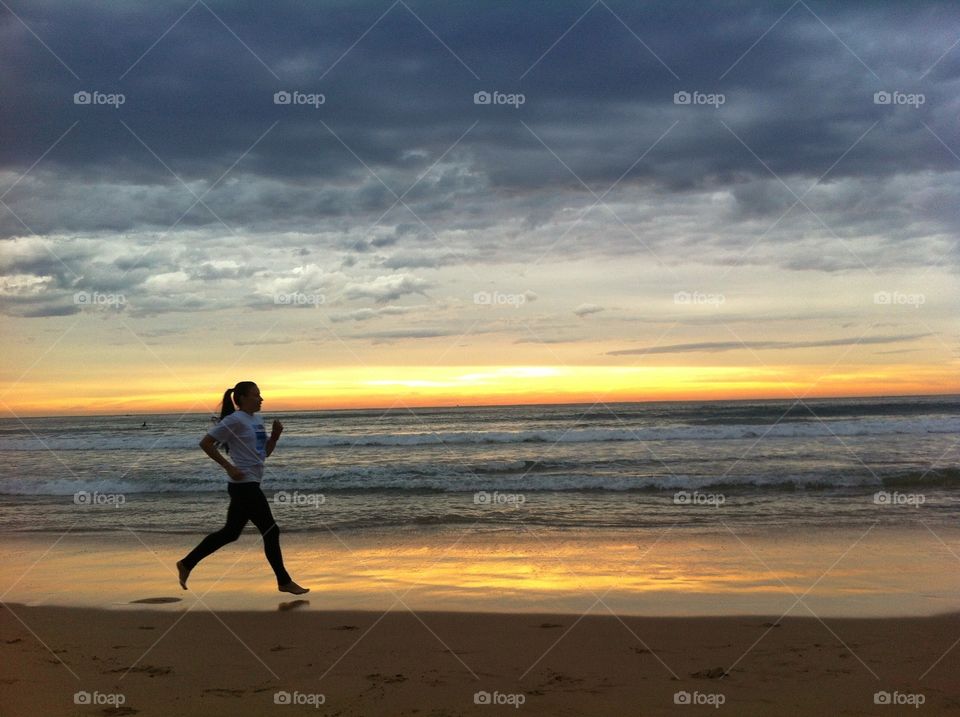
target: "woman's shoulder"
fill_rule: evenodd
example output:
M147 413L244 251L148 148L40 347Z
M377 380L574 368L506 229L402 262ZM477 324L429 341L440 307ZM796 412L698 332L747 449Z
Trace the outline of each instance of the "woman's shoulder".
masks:
M219 420L218 425L235 425L238 423L244 422L244 413L241 411L234 411L234 412L226 416Z
M252 415L252 416L242 411L238 410L223 419L221 423L225 423L227 425L242 425L255 426L263 423L259 413Z

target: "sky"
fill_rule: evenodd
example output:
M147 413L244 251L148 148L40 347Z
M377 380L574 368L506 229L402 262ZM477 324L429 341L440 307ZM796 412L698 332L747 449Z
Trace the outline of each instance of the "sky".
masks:
M59 2L4 0L0 7L0 314L5 339L0 374L0 407L8 416L211 410L224 389L243 379L259 383L267 409L959 393L957 232L960 221L960 5L947 2L456 2Z

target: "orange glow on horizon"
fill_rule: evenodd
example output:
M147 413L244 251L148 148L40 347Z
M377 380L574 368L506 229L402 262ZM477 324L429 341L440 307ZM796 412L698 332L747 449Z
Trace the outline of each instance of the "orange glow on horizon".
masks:
M584 366L426 366L330 367L309 371L262 365L240 378L257 380L265 397L263 411L445 406L755 399L960 394L959 373L941 365L884 366L870 365L837 367L808 365L797 367L713 366L652 367ZM182 377L137 374L132 366L125 375L100 376L78 373L68 384L25 380L0 387L0 404L8 417L21 416L147 413L201 413L215 410L226 385L218 375L194 371Z

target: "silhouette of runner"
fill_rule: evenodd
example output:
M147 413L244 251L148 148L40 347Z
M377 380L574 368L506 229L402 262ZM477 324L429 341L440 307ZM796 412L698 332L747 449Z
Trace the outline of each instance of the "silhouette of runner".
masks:
M262 535L265 555L275 573L280 591L298 595L310 592L292 580L284 567L279 540L280 530L274 519L268 502L260 487L265 459L273 452L284 426L277 420L273 421L271 435L268 440L261 418L254 415L262 405L260 390L254 382L242 381L224 392L220 421L208 431L199 444L202 450L225 469L228 475L228 490L230 497L226 523L223 528L205 537L196 548L176 564L181 588L187 589L186 583L190 573L200 561L228 543L237 540L247 522L252 521ZM217 445L223 445L233 460L232 464L219 450Z

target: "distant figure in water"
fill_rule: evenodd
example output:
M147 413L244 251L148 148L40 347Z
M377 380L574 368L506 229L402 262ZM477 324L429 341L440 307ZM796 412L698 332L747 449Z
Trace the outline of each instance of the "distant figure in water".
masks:
M284 426L277 420L273 420L271 436L268 440L261 418L253 416L263 404L260 390L254 382L242 381L224 392L220 421L210 429L200 442L200 448L227 471L230 501L225 527L205 537L195 549L176 564L181 585L184 590L190 573L200 561L228 543L237 540L248 520L253 522L262 535L265 555L275 573L280 591L300 595L310 591L294 582L284 568L279 540L279 527L274 520L268 501L260 487L265 459L273 452ZM233 459L233 464L217 449L222 444Z
M141 428L145 428L147 427L147 423L145 420L142 424Z

